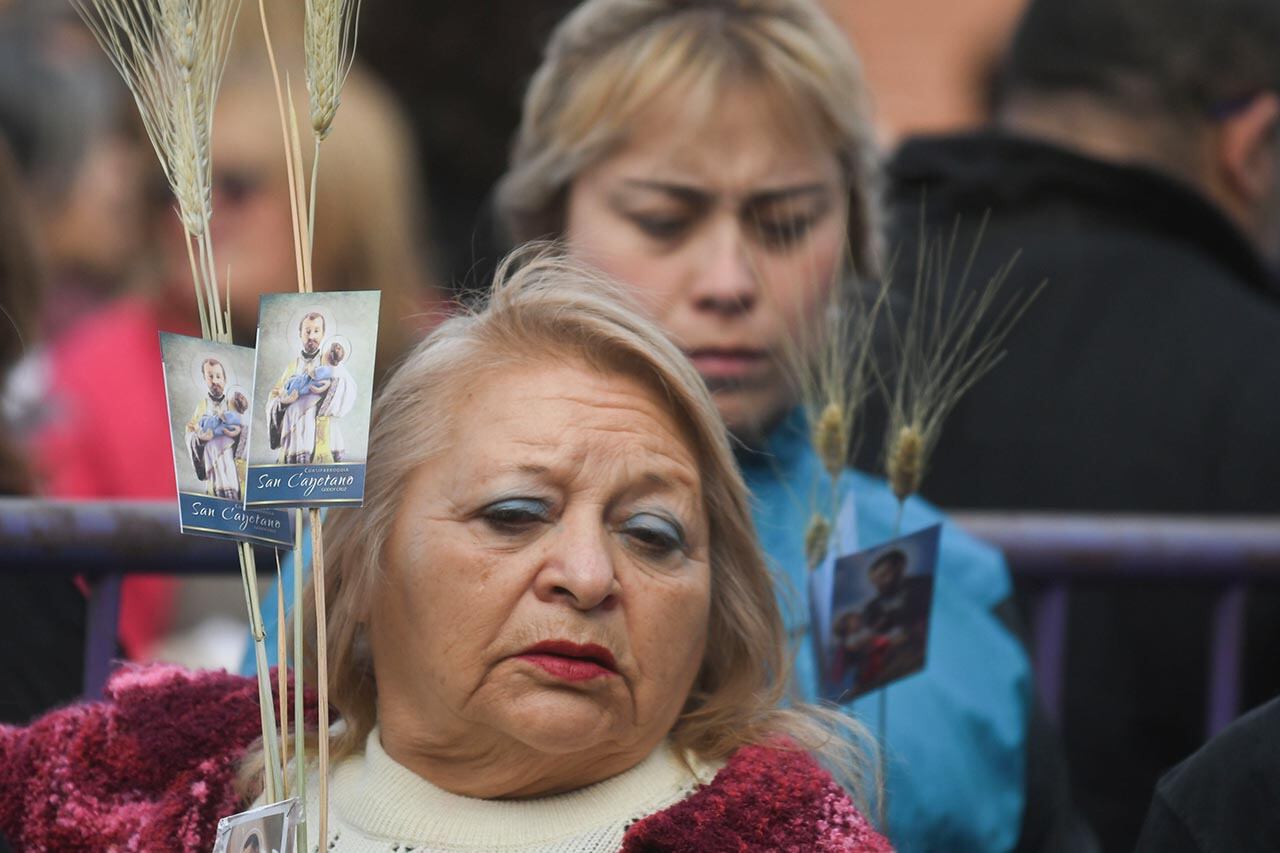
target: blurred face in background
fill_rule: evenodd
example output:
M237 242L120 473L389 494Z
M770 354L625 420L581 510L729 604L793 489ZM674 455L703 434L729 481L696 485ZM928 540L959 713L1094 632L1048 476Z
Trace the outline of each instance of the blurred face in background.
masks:
M89 140L64 202L48 214L44 223L50 261L55 276L68 275L99 278L108 287L122 284L143 246L145 169L154 164L148 153L122 134L104 131L96 134Z
M786 379L785 361L804 339L803 328L814 319L837 275L846 250L848 195L843 171L834 152L791 113L758 89L743 85L726 93L706 117L679 103L658 104L634 123L635 131L616 153L582 172L569 186L564 233L572 250L637 291L644 306L687 354L706 381L727 424L740 438L756 444L795 401Z
M224 91L220 97L213 134L213 217L210 224L220 281L230 268L232 321L236 331L253 329L257 322L259 294L298 290L291 216L277 110L270 89L259 91L243 86Z
M262 92L246 81L225 87L219 98L212 136L212 215L209 231L223 299L230 282L230 305L235 343L253 345L260 294L298 290L292 224L278 114L268 79ZM164 187L163 201L155 211L155 224L163 236L164 252L162 277L179 316L190 318L196 316L189 258L182 242L184 234L174 211L175 203Z

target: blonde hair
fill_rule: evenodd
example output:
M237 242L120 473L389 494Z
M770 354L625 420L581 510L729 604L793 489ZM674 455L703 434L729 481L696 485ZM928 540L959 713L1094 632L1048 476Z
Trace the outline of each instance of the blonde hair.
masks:
M576 359L601 372L626 374L648 384L681 423L699 464L710 532L711 600L706 650L697 679L670 736L676 745L707 761L723 759L745 744L781 743L818 753L860 799L869 740L851 719L833 710L795 704L782 708L788 696L789 652L770 574L756 540L747 491L736 466L726 431L710 396L694 368L657 327L637 313L619 287L558 254L527 249L505 261L483 306L446 321L412 352L385 385L374 408L363 510L333 510L324 523L330 700L344 722L330 737L333 762L360 751L377 720L375 672L364 624L378 615L369 610L382 572L382 556L409 477L418 466L444 452L463 393L485 375L536 359ZM314 596L306 594L304 637L314 637ZM314 668L314 649L307 649L308 668Z
M878 272L879 246L876 147L869 117L869 99L859 65L847 40L814 0L586 0L557 27L527 91L509 169L496 187L496 209L513 241L562 236L568 187L580 173L620 148L642 114L666 93L677 93L693 114L708 114L726 89L743 84L759 87L827 141L842 166L849 191L849 247L855 274L866 277Z

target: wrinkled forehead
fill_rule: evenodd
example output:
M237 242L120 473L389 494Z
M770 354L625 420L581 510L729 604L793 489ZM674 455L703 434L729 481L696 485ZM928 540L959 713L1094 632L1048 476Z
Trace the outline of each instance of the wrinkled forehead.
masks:
M490 370L468 381L462 411L456 412L449 442L460 459L470 455L509 467L515 465L576 470L584 466L636 466L700 494L700 460L689 426L657 385L631 373L597 368L578 360L545 362Z

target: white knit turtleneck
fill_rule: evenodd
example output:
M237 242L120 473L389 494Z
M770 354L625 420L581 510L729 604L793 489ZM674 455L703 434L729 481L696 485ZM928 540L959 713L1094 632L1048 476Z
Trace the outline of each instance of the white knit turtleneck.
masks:
M709 782L718 768L691 762L698 773L695 777L665 741L637 766L611 778L573 792L529 800L483 800L445 792L386 755L376 727L368 737L364 754L348 758L331 770L327 851L338 853L391 853L395 851L422 853L456 853L460 851L521 851L525 853L611 853L618 850L627 827L635 821L663 809L688 796L700 784ZM319 847L315 838L318 783L314 775L308 782L308 845L313 851Z

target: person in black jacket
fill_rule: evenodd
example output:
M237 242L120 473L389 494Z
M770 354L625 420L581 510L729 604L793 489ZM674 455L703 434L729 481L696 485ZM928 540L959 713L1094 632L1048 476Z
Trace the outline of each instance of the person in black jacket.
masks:
M1006 289L1021 292L1049 282L1005 343L1009 356L959 404L943 433L923 490L943 507L1183 513L1268 513L1280 510L1280 297L1275 276L1280 257L1280 4L1266 0L1033 0L1013 37L993 126L971 134L906 140L890 164L891 249L897 254L897 286L911 286L920 241L957 234L952 286L958 286L965 253L978 244L968 288L981 287L998 267L1018 255ZM1168 586L1078 588L1073 598L1064 729L1078 799L1108 849L1131 849L1156 776L1201 743L1210 599L1205 590ZM1258 617L1268 601L1255 598L1248 653L1251 661L1274 660L1274 627ZM1250 705L1276 691L1278 674L1273 667L1245 686Z
M1185 761L1162 777L1157 787L1137 847L1137 853L1208 853L1225 850L1234 853L1269 853L1280 848L1280 811L1275 807L1280 800L1280 700L1273 700L1236 721Z

